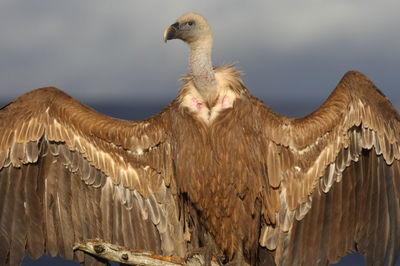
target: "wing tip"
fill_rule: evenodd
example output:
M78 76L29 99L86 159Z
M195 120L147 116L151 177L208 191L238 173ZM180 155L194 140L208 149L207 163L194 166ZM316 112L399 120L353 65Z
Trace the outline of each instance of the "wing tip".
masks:
M371 82L369 78L364 74L358 71L354 70L350 70L345 73L342 79L342 81L353 80L358 80L356 81L365 80Z

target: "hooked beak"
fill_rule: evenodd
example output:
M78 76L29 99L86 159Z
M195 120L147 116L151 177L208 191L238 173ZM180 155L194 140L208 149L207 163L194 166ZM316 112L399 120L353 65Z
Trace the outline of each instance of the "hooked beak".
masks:
M167 42L168 40L175 39L176 37L179 26L179 25L178 21L167 28L164 32L164 41Z

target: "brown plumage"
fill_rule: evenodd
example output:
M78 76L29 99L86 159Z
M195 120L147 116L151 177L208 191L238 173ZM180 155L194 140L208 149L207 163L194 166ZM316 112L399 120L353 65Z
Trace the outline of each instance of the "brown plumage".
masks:
M256 265L267 251L278 265L308 265L333 263L348 253L358 251L365 256L367 264L394 264L400 248L400 117L391 104L367 77L357 72L348 72L322 106L310 115L297 119L288 118L275 113L250 94L240 78L240 73L229 66L206 69L206 73L200 71L196 62L211 64L192 50L191 73L183 79L183 86L177 98L157 115L146 120L134 122L107 117L81 104L56 88L42 88L23 95L0 110L0 264L8 263L12 265L21 263L26 248L30 257L37 258L45 252L88 263L93 262L93 258L71 250L75 241L96 237L132 248L151 250L159 253L183 255L190 249L203 245L203 233L208 231L228 260L241 259ZM179 18L172 33L170 28L166 29L165 39L180 38L191 45L192 39L187 39L179 30L191 20L196 27L207 21L192 13Z

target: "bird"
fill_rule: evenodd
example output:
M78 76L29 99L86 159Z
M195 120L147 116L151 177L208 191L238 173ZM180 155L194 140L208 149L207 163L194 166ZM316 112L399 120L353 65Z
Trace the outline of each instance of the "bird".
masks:
M400 250L400 115L379 89L362 72L348 71L324 103L312 113L300 118L290 118L276 113L249 92L234 65L215 66L211 63L213 38L210 25L202 15L190 12L180 17L164 31L164 41L181 40L190 45L189 73L182 78L182 86L177 97L158 114L142 121L126 121L106 116L82 104L57 88L51 87L36 89L21 96L0 109L0 264L21 264L26 249L29 256L35 260L46 252L89 264L98 262L93 256L71 250L74 242L97 237L129 248L149 250L160 254L184 256L192 250L207 247L211 238L227 264L271 265L325 265L336 262L348 253L360 252L368 265L394 265Z

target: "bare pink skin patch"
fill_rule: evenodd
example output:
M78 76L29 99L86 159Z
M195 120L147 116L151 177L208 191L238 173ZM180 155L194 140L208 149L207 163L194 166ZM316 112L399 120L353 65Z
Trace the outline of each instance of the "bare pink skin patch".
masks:
M193 97L192 100L193 107L198 111L201 111L202 107L202 103L197 100L197 99Z
M223 108L231 107L230 100L229 102L229 97L226 95L225 95L222 100L221 105L222 109Z
M181 100L181 105L187 108L194 117L208 125L211 125L221 112L226 109L233 108L233 104L239 95L232 91L229 85L229 75L226 82L224 77L222 73L217 73L216 78L217 76L218 93L216 97L214 105L210 107L204 98L199 92L193 84L191 84L185 89L183 98Z

